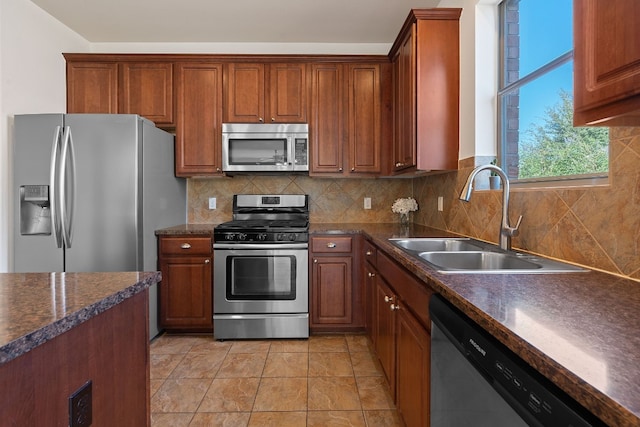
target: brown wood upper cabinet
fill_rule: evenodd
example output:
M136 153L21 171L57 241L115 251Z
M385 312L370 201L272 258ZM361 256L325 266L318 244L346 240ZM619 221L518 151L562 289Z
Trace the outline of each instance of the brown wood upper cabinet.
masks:
M461 9L437 8L435 9L413 9L406 20L390 52L390 57L393 62L393 114L394 126L392 163L390 167L392 174L416 169L423 170L457 170L459 147L459 22Z
M307 64L303 63L228 63L226 69L225 122L254 123L305 123L307 119Z
M391 130L389 116L386 112L390 105L389 85L391 76L390 63L323 63L311 65L310 145L311 151L310 175L325 176L334 176L379 175L381 171L382 146Z
M138 114L156 123L159 127L170 128L175 126L174 119L173 62L87 62L83 60L75 60L65 55L67 59L67 113L111 113Z
M621 126L640 126L640 28L637 23L637 18L640 14L640 3L636 0L612 0L605 2L594 0L574 0L574 125Z
M211 176L222 175L222 152L221 141L223 78L223 67L221 63L209 62L187 62L176 64L176 147L175 164L177 176Z

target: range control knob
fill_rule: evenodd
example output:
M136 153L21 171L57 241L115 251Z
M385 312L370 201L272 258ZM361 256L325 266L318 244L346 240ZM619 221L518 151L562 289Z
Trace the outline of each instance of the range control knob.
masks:
M233 233L225 233L224 238L225 240L230 241L235 239L235 234Z
M237 235L237 239L243 241L247 239L247 234L245 233L238 233Z
M267 234L265 233L258 233L256 236L257 240L261 241L265 241L267 237Z

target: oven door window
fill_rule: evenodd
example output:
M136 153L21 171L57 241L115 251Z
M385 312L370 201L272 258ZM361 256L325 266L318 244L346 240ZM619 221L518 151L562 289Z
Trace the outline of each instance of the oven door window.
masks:
M267 256L228 256L227 261L227 279L226 294L228 300L296 300L296 257L292 255L269 255Z
M282 165L286 164L288 157L288 141L286 137L243 138L234 138L230 137L228 144L228 160L230 165Z

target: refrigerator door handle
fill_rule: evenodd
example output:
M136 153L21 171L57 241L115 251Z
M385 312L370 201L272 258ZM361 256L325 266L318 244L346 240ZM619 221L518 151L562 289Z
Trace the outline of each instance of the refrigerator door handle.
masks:
M59 192L59 161L61 145L61 126L56 126L52 147L50 166L50 205L51 219L57 246L58 248L62 248L63 240L61 229L61 218L59 210L60 209Z
M63 135L64 142L62 148L62 154L60 172L60 211L63 239L66 247L70 249L72 245L73 229L73 223L76 201L76 174L75 155L72 136L70 127L66 125Z

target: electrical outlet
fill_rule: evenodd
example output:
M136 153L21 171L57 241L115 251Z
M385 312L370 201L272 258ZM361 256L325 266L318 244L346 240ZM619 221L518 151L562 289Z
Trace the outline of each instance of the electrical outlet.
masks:
M215 197L210 197L208 200L208 206L209 210L214 210L216 209L217 201Z
M364 209L371 209L371 198L369 197L365 197L364 200Z
M442 212L443 210L443 197L441 196L439 196L437 200L437 207L439 212Z
M92 423L92 381L90 380L82 386L69 397L69 427L89 427Z

